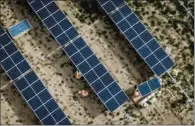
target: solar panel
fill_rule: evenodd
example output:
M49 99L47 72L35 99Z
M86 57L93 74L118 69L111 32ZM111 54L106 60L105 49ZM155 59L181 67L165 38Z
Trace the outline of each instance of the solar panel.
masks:
M145 26L136 15L130 7L126 4L124 0L98 0L99 3L115 24L124 35L129 42L136 50L152 70L157 76L161 76L174 66L174 62L172 60L159 44L155 38L152 35L146 28Z
M156 78L154 78L150 80L140 84L137 86L139 93L140 91L141 96L145 96L149 94L150 94L155 91L161 87L159 80Z
M0 29L1 30L0 41L1 46L0 53L0 62L2 67L6 72L9 77L13 82L15 86L21 94L32 110L43 125L53 125L58 124L69 125L71 124L69 120L52 97L44 85L30 66L27 61L23 56L15 45L13 41L9 36L4 30L1 26Z
M25 32L30 29L31 29L31 26L27 19L26 19L22 21L17 24L12 26L9 28L8 29L9 34L13 37L11 38L13 38Z
M37 0L33 1L27 0L29 4L33 10L38 16L42 21L49 31L53 36L57 42L62 48L69 57L73 63L77 68L83 75L83 76L90 86L92 88L99 98L109 111L113 111L118 108L126 101L129 99L125 93L119 86L93 52L89 47L85 41L81 38L77 31L74 27L69 21L53 0L49 0L49 2L47 2L43 0ZM47 17L43 17L41 13L47 13ZM116 2L116 4L121 4L117 2Z

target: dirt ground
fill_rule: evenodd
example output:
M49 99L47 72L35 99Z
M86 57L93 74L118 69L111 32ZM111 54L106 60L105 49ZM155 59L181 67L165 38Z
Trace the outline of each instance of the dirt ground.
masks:
M158 91L153 99L155 102L150 103L148 107L144 108L137 108L130 100L123 105L124 110L130 115L131 120L125 118L123 111L119 110L115 112L108 112L98 98L87 85L84 80L77 80L74 75L76 70L70 60L62 51L41 22L25 2L19 2L11 0L0 0L0 21L5 29L27 18L32 26L31 30L19 37L14 41L27 59L40 78L44 83L54 98L63 110L68 116L73 124L162 124L194 124L193 119L193 104L187 100L185 96L179 88L178 85L188 94L194 103L194 84L193 80L194 74L192 68L194 68L193 59L193 49L194 42L193 33L193 27L191 26L187 16L180 14L173 3L162 2L163 8L159 9L155 3L140 2L138 7L131 2L129 3L133 10L137 13L153 34L157 38L164 49L169 50L171 58L177 63L170 72L177 81L174 85L168 75L162 76L162 88ZM105 13L104 14L97 3L89 4L88 9L85 8L83 4L74 1L66 0L57 1L58 6L66 13L68 18L74 25L78 31L91 48L117 81L122 89L128 93L134 86L155 76L129 43L120 33ZM5 73L1 70L0 83L1 81L1 124L40 124L13 84L10 84ZM82 99L77 92L82 89L86 89L90 91L90 96ZM179 21L175 29L173 21ZM185 25L189 26L187 30ZM184 28L186 31L182 32Z

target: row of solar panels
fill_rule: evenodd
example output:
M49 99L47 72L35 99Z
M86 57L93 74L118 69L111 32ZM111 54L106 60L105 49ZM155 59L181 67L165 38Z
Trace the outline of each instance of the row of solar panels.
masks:
M43 125L56 125L54 124L63 125L69 125L71 124L69 120L52 97L42 82L38 77L31 67L27 61L23 56L16 46L13 41L5 30L0 26L0 46L1 44L0 51L0 63L2 67L6 72L9 77L13 82L15 86L21 94L32 110Z
M124 0L98 0L98 1L101 6L112 20L119 29L127 39L129 42L136 50L152 70L157 76L160 76L167 72L170 68L174 66L174 62L171 59L159 44L155 38L152 35L146 28L145 26L140 20L137 16L132 10L125 2Z
M37 0L33 1L31 0L27 0L29 4L33 10L38 16L55 39L69 57L73 63L82 74L83 76L90 86L92 88L99 98L109 111L113 111L119 107L125 102L129 99L128 98L127 96L103 65L89 47L85 41L81 38L76 30L66 17L65 15L59 8L53 0Z

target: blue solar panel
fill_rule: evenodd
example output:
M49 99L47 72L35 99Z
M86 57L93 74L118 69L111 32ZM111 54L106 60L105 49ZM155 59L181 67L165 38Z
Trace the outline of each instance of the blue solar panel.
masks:
M144 60L157 76L160 76L167 72L170 68L174 66L174 63L164 50L162 49L158 43L154 38L151 33L147 30L145 26L139 19L129 6L126 4L124 0L118 0L120 1L112 0L107 0L107 3L103 0L98 0L98 1L101 6L106 12L112 20L117 26L124 35L137 51ZM166 58L166 62L164 61Z
M139 93L140 91L141 96L145 96L152 93L153 92L161 87L161 86L159 81L156 77L152 79L143 83L142 83L137 86Z
M90 71L91 69L91 68L85 60L84 62L83 62L79 65L78 66L78 67L80 71L80 72L84 74Z
M124 17L125 17L131 14L132 12L132 10L126 5L124 6L119 9L121 13L123 16Z
M64 19L66 18L62 11L58 10L60 11L55 12L53 15L54 19L58 22L59 22Z
M123 19L123 17L120 12L117 12L113 14L112 13L111 17L115 23L117 23Z
M117 25L120 29L121 32L125 32L126 30L130 28L130 26L126 20L122 20L122 21L117 24Z
M114 9L115 11L115 7L114 4L110 1L107 2L107 3L103 5L104 8L107 13L111 13Z
M59 35L56 39L58 43L62 46L66 44L70 41L68 37L64 32L63 34Z
M29 30L30 28L31 30L31 26L27 19L24 20L8 28L8 31L12 38L13 36L13 38Z
M62 114L63 112L59 107L43 84L35 73L31 68L29 64L26 60L22 55L11 39L9 35L3 30L4 32L0 37L0 43L3 43L2 47L0 50L0 62L2 67L6 72L9 77L13 82L15 86L24 98L42 124L46 125L47 124L53 125L58 124L62 124L67 125L71 124L66 115ZM67 120L62 122L61 120ZM0 27L1 30L3 28L1 27ZM51 113L55 113L55 115L53 114ZM57 110L59 111L54 111ZM59 117L60 114L60 119Z
M29 4L45 25L52 34L59 44L70 58L73 63L82 74L91 87L97 94L97 95L108 109L108 110L113 111L121 105L126 101L129 100L127 96L118 85L107 71L105 67L101 64L99 60L86 43L79 35L79 34L72 24L69 21L66 17L64 13L56 6L55 2L51 2L46 5L48 6L44 6L45 10L49 11L51 15L47 15L47 17L43 17L46 19L44 21L40 14L40 13L37 12L37 8L34 9L33 2L30 4L29 2ZM110 2L107 4L105 4L105 8L107 8L107 11L111 12L115 7L113 6L118 6L123 2L118 0L116 1ZM124 96L119 99L115 98L115 94L117 94L120 92L121 96L123 95ZM119 21L119 17L116 15L115 19ZM70 121L64 120L61 122L68 122ZM112 102L107 100L112 99ZM43 4L46 4L45 0ZM114 103L113 105L110 103Z

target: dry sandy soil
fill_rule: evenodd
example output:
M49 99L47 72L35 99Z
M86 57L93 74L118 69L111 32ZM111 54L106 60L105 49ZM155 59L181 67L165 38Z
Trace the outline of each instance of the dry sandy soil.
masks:
M194 42L193 33L193 27L191 26L187 16L183 15L176 9L174 4L166 2L162 2L163 8L158 8L155 3L141 2L138 7L129 2L130 5L136 12L165 49L170 51L170 55L174 60L176 64L170 72L178 81L174 85L168 75L163 76L162 88L156 94L153 102L147 108L139 108L129 101L123 107L130 116L131 120L126 119L123 112L119 110L112 113L107 111L94 93L90 89L84 80L77 80L74 76L76 69L66 55L59 49L57 44L43 25L27 4L22 2L16 2L16 0L0 0L0 20L4 28L8 28L24 19L28 19L33 28L29 31L21 36L15 39L15 43L25 56L31 65L63 110L69 117L73 124L160 124L194 124L193 119L193 104L189 101L178 87L179 84L193 101L194 85L193 78L194 74L192 70L194 66L193 61L193 46ZM58 0L57 3L62 10L66 12L67 16L92 49L101 60L113 76L119 83L121 87L128 93L135 85L145 81L154 76L151 71L144 62L114 26L110 20L103 11L99 8L98 4L92 4L93 11L88 11L82 4L68 0ZM13 85L9 83L8 79L5 73L1 70L1 124L40 124L32 112ZM81 98L77 92L82 89L89 90L90 96L86 98ZM177 23L177 28L174 27L173 22L176 20L184 23ZM184 33L182 29L186 28L186 23L189 28Z

